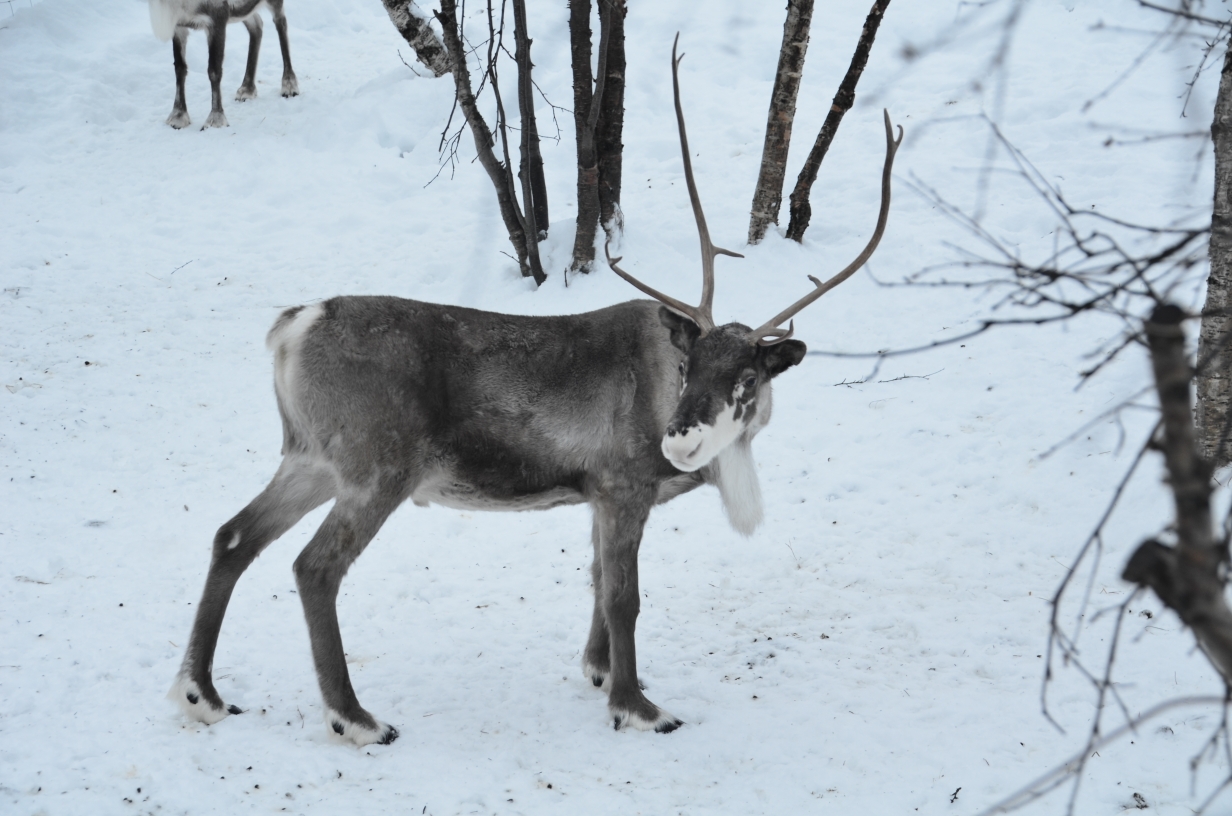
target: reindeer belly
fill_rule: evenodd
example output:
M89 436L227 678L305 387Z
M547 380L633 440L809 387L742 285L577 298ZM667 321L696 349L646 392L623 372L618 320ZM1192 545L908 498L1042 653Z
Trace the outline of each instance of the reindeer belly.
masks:
M586 499L579 484L557 483L529 483L515 479L499 480L488 478L472 478L456 472L439 472L425 479L412 491L411 499L416 505L425 506L433 503L456 509L498 511L543 510L561 506L583 503Z

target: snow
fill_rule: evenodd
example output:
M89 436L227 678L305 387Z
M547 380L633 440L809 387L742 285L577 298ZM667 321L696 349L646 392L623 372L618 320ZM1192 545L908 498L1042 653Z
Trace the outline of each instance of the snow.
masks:
M755 442L767 521L750 540L731 530L710 487L654 511L642 547L639 668L651 699L687 722L671 736L611 730L603 697L579 671L590 614L588 510L490 515L404 506L346 577L338 606L353 682L364 706L402 731L392 746L348 747L326 728L290 565L327 510L318 510L271 547L236 587L213 669L221 696L246 712L205 727L163 701L181 660L216 529L262 488L279 463L280 430L263 339L279 309L339 294L381 293L518 313L580 312L636 296L608 271L566 280L574 179L571 114L560 109L561 141L544 143L553 215L541 290L516 274L490 186L465 135L456 172L438 177L437 145L453 101L450 82L406 69L411 55L377 2L295 0L286 6L300 98L280 98L277 37L264 37L256 101L229 100L243 73L246 36L232 27L223 84L229 128L201 132L209 101L203 36L189 38L188 108L197 125L180 132L163 125L175 91L170 53L152 34L144 2L49 0L9 6L0 26L0 341L0 811L26 814L201 813L978 813L1083 746L1094 694L1075 669L1061 669L1048 697L1063 734L1041 715L1039 699L1050 597L1151 423L1147 412L1099 420L1047 457L1043 454L1147 382L1146 362L1135 352L1076 390L1085 354L1122 329L1093 317L1061 327L1000 330L916 356L889 358L867 384L871 360L812 355L776 381L775 418ZM920 345L976 328L993 299L976 291L878 287L947 259L968 239L905 183L914 176L966 207L976 206L988 140L982 110L1074 201L1142 221L1169 220L1210 206L1210 161L1193 140L1104 148L1108 134L1205 128L1214 94L1211 75L1201 78L1183 121L1178 97L1197 57L1192 47L1161 48L1129 80L1083 111L1137 57L1157 19L1122 0L1035 0L1022 18L1003 87L986 70L998 33L988 28L912 63L901 56L947 29L962 3L900 3L889 7L860 90L814 187L814 222L802 247L772 234L760 247L742 247L782 25L780 4L668 2L630 5L624 171L625 269L686 300L696 296L699 265L670 106L670 38L682 32L681 84L699 185L714 240L748 257L719 260L715 317L757 325L856 254L875 223L885 106L905 130L888 233L870 266L796 319L797 334L815 351L861 352ZM1192 790L1188 762L1219 722L1216 708L1175 710L1091 759L1077 812L1118 813L1139 793L1157 814L1189 813L1229 769L1221 758L1203 767ZM1220 683L1177 620L1152 598L1134 604L1115 674L1131 714L1178 695L1219 693ZM1158 461L1148 460L1112 521L1082 632L1089 665L1100 666L1110 621L1091 617L1129 591L1116 575L1130 550L1168 519ZM796 173L847 63L868 3L818 4L789 169ZM1052 218L1039 201L998 170L985 203L989 225L1026 254L1051 245ZM571 101L565 2L529 1L537 82L557 106ZM1058 812L1065 789L1029 812ZM540 132L554 134L549 107L540 105Z

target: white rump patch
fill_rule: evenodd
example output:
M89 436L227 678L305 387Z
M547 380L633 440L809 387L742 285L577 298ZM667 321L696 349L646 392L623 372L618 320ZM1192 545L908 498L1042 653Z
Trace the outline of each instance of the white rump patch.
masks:
M307 418L299 411L295 388L299 372L300 353L304 337L318 318L324 313L323 304L318 303L303 308L288 320L278 319L266 338L266 345L274 354L274 384L281 408L292 425L303 430L307 429Z
M298 348L299 342L303 335L323 312L323 306L320 302L302 308L290 319L286 321L278 320L267 336L266 341L267 348L275 352L281 349L289 350L293 347Z
M149 0L149 11L152 30L156 37L165 42L171 39L178 23L188 17L187 0Z
M725 512L733 528L745 536L751 535L763 520L762 499L754 460L751 453L751 435L743 437L721 451L713 463L716 483L719 490Z
M210 725L214 724L227 717L229 713L226 708L214 709L206 702L196 683L182 673L177 675L175 682L166 697L176 703L184 714L191 719ZM190 694L196 699L196 703L191 702L189 698Z

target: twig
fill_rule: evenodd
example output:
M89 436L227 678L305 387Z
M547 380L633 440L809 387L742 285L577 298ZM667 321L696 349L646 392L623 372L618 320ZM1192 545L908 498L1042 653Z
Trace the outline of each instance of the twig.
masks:
M1167 701L1156 706L1086 747L1066 762L1049 771L1011 795L980 812L977 816L991 816L1016 810L1040 798L1061 784L1069 777L1077 773L1084 758L1089 756L1090 751L1101 749L1129 733L1136 731L1141 725L1170 710L1180 707L1199 705L1224 705L1223 697L1207 696L1190 696Z

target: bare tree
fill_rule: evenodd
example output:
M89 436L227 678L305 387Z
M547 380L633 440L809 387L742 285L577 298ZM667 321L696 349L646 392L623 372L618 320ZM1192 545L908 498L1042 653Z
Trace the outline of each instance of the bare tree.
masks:
M820 167L844 115L854 104L856 86L864 69L880 23L890 0L875 0L867 17L849 67L834 98L829 111L790 196L790 219L786 236L800 243L811 219L810 192Z
M1232 689L1232 615L1224 596L1224 582L1221 573L1228 563L1228 540L1215 537L1211 521L1211 466L1197 451L1190 400L1191 370L1182 329L1183 311L1170 303L1157 306L1145 328L1160 405L1162 434L1157 446L1163 453L1175 502L1177 546L1170 547L1151 538L1134 551L1123 572L1124 579L1149 588L1194 631L1197 641L1228 687Z
M623 228L623 216L620 207L622 168L624 97L626 63L624 43L624 21L627 11L626 0L598 0L599 17L606 45L602 46L606 57L604 63L603 92L598 101L600 112L595 134L598 156L600 220L609 238Z
M1228 326L1232 294L1232 130L1232 58L1228 52L1232 20L1205 16L1200 0L1126 0L1167 15L1148 48L1193 37L1206 44L1189 88L1212 56L1222 54L1223 69L1211 129L1215 152L1215 199L1209 222L1202 213L1165 226L1137 223L1086 207L1075 207L989 121L990 141L975 214L964 212L916 180L916 190L970 231L982 248L964 247L959 260L909 276L906 285L979 287L1004 293L974 330L928 346L872 355L878 359L960 341L998 326L1055 323L1098 313L1122 322L1124 333L1094 350L1082 380L1093 376L1128 349L1146 348L1155 381L1074 432L1075 438L1096 424L1145 407L1140 399L1156 393L1160 419L1140 445L1089 536L1079 549L1053 595L1041 700L1044 716L1055 725L1047 698L1061 665L1088 681L1095 696L1085 744L1073 757L981 813L1007 813L1031 803L1068 782L1072 784L1067 813L1077 813L1077 794L1088 760L1111 742L1132 734L1150 720L1180 707L1223 708L1218 724L1189 764L1195 773L1203 762L1220 761L1223 775L1195 812L1204 812L1232 783L1232 614L1226 601L1232 511L1217 525L1212 517L1213 469L1228 462L1228 439L1232 424L1227 402L1232 380L1232 326ZM1115 670L1130 610L1149 590L1178 615L1222 679L1220 695L1168 699L1139 714L1124 695ZM1175 508L1172 520L1137 545L1120 575L1137 587L1120 602L1090 615L1093 579L1106 549L1107 531L1130 480L1159 451ZM1019 175L1057 217L1053 248L1034 259L1024 258L1021 244L1000 240L982 220L983 200L992 178L993 159L1006 157L1018 167ZM1027 0L976 5L931 45L913 48L913 58L955 44L994 8L1004 13L991 29L999 32L999 45L985 68L1003 98L1008 52ZM1078 648L1078 634L1100 616L1109 622L1106 647L1094 656ZM1200 314L1183 312L1171 302L1206 281L1208 298ZM1202 318L1199 352L1193 360L1186 351L1182 321ZM1072 631L1061 621L1061 606L1077 602L1079 615ZM1197 379L1197 428L1188 389ZM1203 137L1200 131L1162 136Z
M813 10L813 0L788 0L786 20L769 110L759 175L752 200L748 240L749 244L760 244L771 222L777 224L782 201L782 193L797 99L809 40L809 32Z
M597 68L593 76L591 69L591 0L570 0L570 32L574 95L574 114L577 149L577 187L578 209L570 272L589 272L593 267L595 254L594 245L598 227L602 223L610 239L621 223L619 207L621 160L620 132L623 122L623 34L624 0L599 0L601 28ZM621 69L613 73L609 68L609 55L613 53L613 41ZM610 111L612 94L620 94L621 102ZM616 157L605 156L604 149L615 149ZM612 85L608 84L609 74L614 77ZM601 178L606 178L606 185L601 187Z
M1211 132L1214 146L1215 178L1211 236L1209 248L1210 270L1207 280L1207 293L1200 330L1199 356L1210 356L1212 362L1197 376L1197 422L1201 454L1217 468L1232 462L1227 443L1227 429L1229 425L1229 402L1232 398L1232 358L1224 352L1229 345L1230 319L1232 312L1232 50L1226 50L1215 106Z
M512 0L514 12L514 21L520 125L520 161L519 176L521 180L527 220L526 230L530 239L537 241L546 237L550 221L547 195L539 137L534 108L534 99L530 48L532 43L527 30L525 0Z
M441 24L455 82L457 102L474 138L478 159L494 185L501 214L523 275L534 278L537 284L542 284L546 278L538 253L538 235L530 223L533 213L528 218L517 200L507 135L507 122L503 101L500 94L497 61L501 47L499 37L504 25L503 12L499 25L493 20L493 7L488 4L489 37L484 82L490 82L497 104L497 131L500 135L504 161L497 158L494 151L495 143L491 130L479 110L472 87L457 13L456 0L443 0L437 18Z
M412 0L381 0L394 26L412 48L418 60L432 71L434 77L440 77L450 72L449 60L443 45L430 26L428 19Z
M577 158L577 213L575 239L569 271L588 273L592 269L595 255L594 242L600 218L598 187L598 159L595 137L600 108L595 102L603 97L603 82L606 72L606 40L601 37L597 75L598 83L591 69L591 34L590 19L592 7L590 0L569 0L570 16L569 21L574 99L574 112Z

